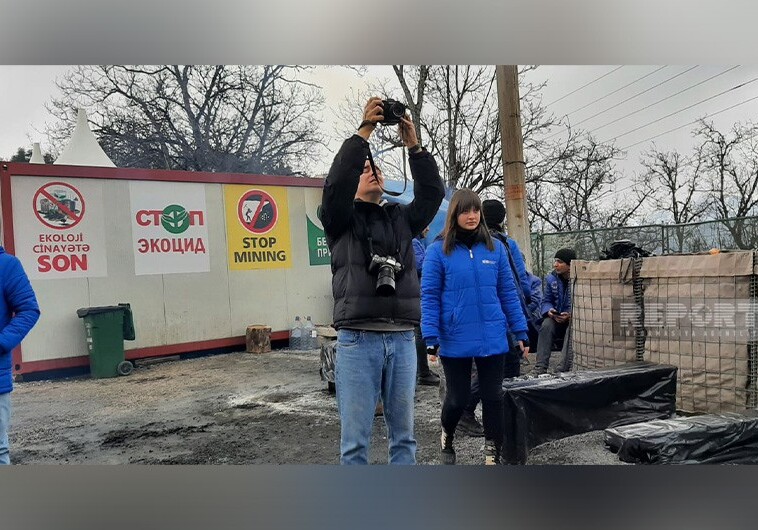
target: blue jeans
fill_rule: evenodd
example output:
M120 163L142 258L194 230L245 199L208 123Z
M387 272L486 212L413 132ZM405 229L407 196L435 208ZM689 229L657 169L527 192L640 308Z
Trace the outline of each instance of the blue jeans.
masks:
M10 465L9 450L8 429L10 420L11 411L10 392L0 394L0 465Z
M379 332L339 329L336 350L335 382L341 426L340 464L367 464L375 410L380 396L384 406L384 418L388 435L388 459L390 464L415 464L416 442L414 435L414 407L417 364L414 331Z

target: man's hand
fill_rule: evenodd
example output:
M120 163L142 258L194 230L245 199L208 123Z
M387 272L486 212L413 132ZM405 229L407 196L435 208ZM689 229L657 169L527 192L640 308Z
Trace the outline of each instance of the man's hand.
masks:
M418 144L418 140L415 127L408 113L402 119L398 125L398 131L401 139L406 148L410 148L415 146Z
M363 116L363 120L358 130L357 134L368 141L369 137L376 127L376 124L380 121L384 119L383 110L381 103L381 98L377 97L371 97L367 102L364 108Z
M529 346L524 344L524 341L518 341L518 344L524 358L526 358L529 352L530 348Z
M438 355L439 345L435 345L433 346L427 346L426 351L428 356L428 360L433 363L437 362Z
M554 320L558 323L562 324L567 322L569 321L571 317L571 313L567 312L562 312L554 317Z
M551 308L547 313L547 317L552 318L550 319L556 320L556 317L560 316L554 308Z

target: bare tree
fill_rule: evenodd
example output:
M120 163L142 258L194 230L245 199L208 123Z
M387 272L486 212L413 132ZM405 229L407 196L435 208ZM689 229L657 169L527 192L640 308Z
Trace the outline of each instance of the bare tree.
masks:
M594 138L572 129L546 110L542 102L542 90L546 83L533 84L527 82L524 73L537 67L527 66L521 68L519 79L522 129L531 225L533 231L580 230L628 224L640 210L645 195L624 202L614 196L614 189L620 177L614 167L620 153L616 147L598 143ZM483 195L502 197L503 189L502 157L497 102L495 69L491 66L393 66L393 72L429 150L436 156L446 183L451 188L467 187ZM346 131L354 132L356 111L369 95L391 95L397 92L397 85L391 79L370 86L366 94L357 94L348 102L349 112L343 107ZM398 144L389 128L379 127L372 146L377 152L392 151ZM554 130L565 127L566 134L556 137ZM400 166L388 156L382 161L386 164Z
M495 68L491 66L422 65L418 66L392 65L395 78L372 83L365 92L355 93L338 112L346 126L343 133L354 131L356 111L369 95L403 97L417 126L420 140L436 157L441 166L441 174L450 188L468 187L486 195L501 196L503 178L499 121L498 117ZM545 84L527 83L523 74L520 78L522 121L528 179L538 179L554 165L555 159L567 149L565 143L545 140L546 133L559 124L554 116L546 111L541 101L541 89ZM384 154L383 162L391 167L400 168L400 158L393 155L401 145L392 128L378 127L373 149ZM537 67L527 66L521 69L522 74Z
M51 144L59 146L70 135L77 106L88 110L92 128L106 152L118 166L206 171L284 174L307 169L322 142L315 113L323 104L320 89L296 79L301 67L280 66L195 66L191 65L119 66L77 66L57 84L62 94L51 102L51 110L61 121L47 131Z
M530 213L533 230L555 232L589 230L599 228L623 226L631 222L645 200L643 196L626 202L616 196L615 185L619 179L614 163L621 153L614 145L598 143L590 134L580 138L568 133L572 139L567 144L568 148L554 162L548 171L538 179L533 180L529 185Z
M644 154L641 163L644 169L640 182L641 187L648 191L652 207L658 212L665 212L670 216L669 221L678 224L685 224L701 219L709 207L709 203L702 195L704 190L698 187L697 177L701 170L701 160L698 156L687 158L675 151L666 152L656 150L654 146L650 151Z
M702 120L695 134L701 142L697 150L697 154L701 168L700 174L708 187L711 200L712 210L716 218L724 220L725 225L731 234L737 248L753 248L758 242L752 235L754 231L748 231L743 217L758 214L758 126L752 123L742 124L736 123L726 135L717 130L713 124Z
M686 238L691 237L691 231L684 225L701 220L711 207L707 191L698 186L698 177L702 168L702 157L697 155L688 158L675 151L659 151L654 147L644 155L641 161L644 171L638 180L639 186L649 198L649 203L654 213L667 215L668 221L676 225L666 230L667 235L673 235L676 240L672 243L669 238L663 250L684 251Z

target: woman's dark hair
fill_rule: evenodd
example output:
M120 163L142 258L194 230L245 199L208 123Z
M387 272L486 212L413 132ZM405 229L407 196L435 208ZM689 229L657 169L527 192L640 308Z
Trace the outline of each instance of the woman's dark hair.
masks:
M459 214L473 210L481 212L482 206L480 198L476 193L469 189L464 188L457 190L452 196L448 208L443 235L444 240L443 245L443 250L446 255L451 254L455 246L458 232L460 229L457 220ZM476 234L476 239L484 242L489 250L494 250L493 242L485 223L482 217L478 226L474 231Z

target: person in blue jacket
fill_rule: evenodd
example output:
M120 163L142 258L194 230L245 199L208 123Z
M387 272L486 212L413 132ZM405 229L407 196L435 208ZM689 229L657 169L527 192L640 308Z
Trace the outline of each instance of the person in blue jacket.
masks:
M487 199L482 202L482 215L492 237L504 244L507 254L512 273L520 290L517 293L519 297L521 307L527 321L527 329L529 335L535 327L530 324L530 317L528 309L532 294L524 257L517 242L506 234L504 226L506 211L502 202L496 199ZM511 349L506 354L504 361L504 378L512 378L520 376L520 369L522 353L511 340Z
M40 314L39 307L33 290L26 274L20 262L16 257L6 253L0 246L0 281L2 288L2 297L0 297L0 464L10 464L8 430L11 414L10 394L13 388L12 365L12 352L37 322Z
M530 327L528 332L529 336L530 349L536 349L538 344L538 336L541 326L541 309L543 296L542 279L531 272L527 270L527 275L529 280L531 293L531 300L528 306L528 312L534 327Z
M558 371L568 371L571 367L571 360L568 354L569 341L566 333L571 317L571 298L569 286L570 269L571 263L577 256L575 250L568 248L562 248L555 253L554 262L554 270L546 276L544 284L544 291L541 309L543 319L539 333L534 374L539 375L547 372L551 355L553 344L557 338L563 338L562 359Z
M482 214L489 230L505 244L507 243L510 252L512 269L514 268L518 275L517 281L522 291L527 306L531 299L532 291L524 256L517 242L506 234L504 223L506 214L506 209L500 200L494 199L485 199L482 204Z
M417 358L417 384L431 386L439 386L440 382L440 377L430 369L426 351L426 347L421 334L420 325L414 329L415 335ZM427 226L422 232L413 239L412 242L416 263L416 268L419 279L421 278L423 264L426 252L426 247L422 240L429 232L430 228Z
M447 392L442 407L441 458L442 464L455 464L453 441L456 426L469 401L472 362L476 363L479 378L485 439L485 464L499 464L504 431L502 395L503 359L509 348L507 333L512 332L523 350L527 342L527 326L517 293L517 289L504 245L490 236L485 224L481 222L481 201L477 194L467 188L454 192L450 202L442 237L428 247L423 268L421 291L422 333L431 356L440 356L447 383Z

